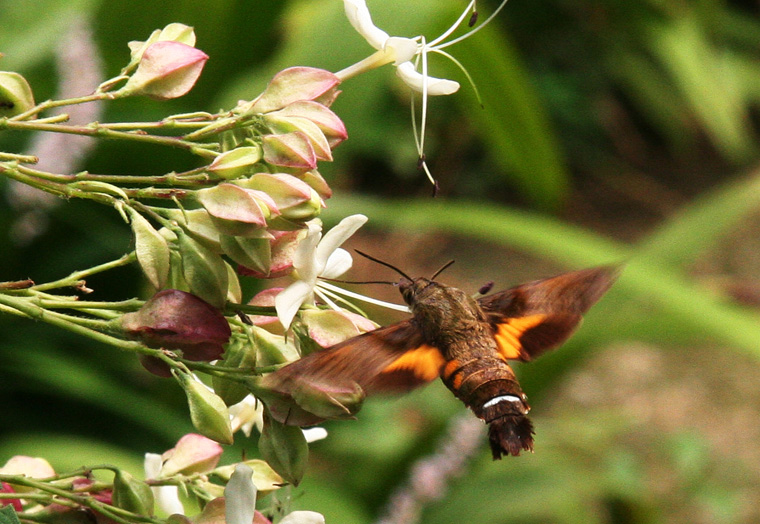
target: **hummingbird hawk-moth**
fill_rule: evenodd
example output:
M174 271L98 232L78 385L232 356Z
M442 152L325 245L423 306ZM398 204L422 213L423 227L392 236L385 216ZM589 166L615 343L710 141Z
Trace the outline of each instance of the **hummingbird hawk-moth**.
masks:
M579 325L583 315L610 287L617 275L617 267L601 267L565 273L554 277L527 283L476 299L457 288L445 285L428 278L410 278L393 266L378 260L402 274L398 286L413 315L410 319L395 323L352 338L329 348L308 355L265 377L266 385L282 398L292 399L303 384L320 385L327 391L359 386L365 395L386 392L404 392L440 377L453 394L489 425L489 440L494 459L533 450L533 426L527 415L530 408L508 360L530 361L563 343ZM301 409L276 410L270 407L273 416L286 424L304 426L320 422L324 419Z

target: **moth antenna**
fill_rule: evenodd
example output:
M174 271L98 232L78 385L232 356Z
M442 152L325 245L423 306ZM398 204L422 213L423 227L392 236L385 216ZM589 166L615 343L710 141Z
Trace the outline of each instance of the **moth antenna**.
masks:
M391 269L395 271L408 280L412 281L413 279L406 274L398 268L388 263L371 256L357 249L356 252L360 255L368 259Z
M354 281L341 279L327 278L323 277L318 277L322 280L325 280L331 282L343 283L350 284L378 284L393 285L397 285L397 282L385 281Z
M435 278L441 274L441 273L455 262L456 261L452 259L445 264L433 274L430 278L430 280L435 280Z

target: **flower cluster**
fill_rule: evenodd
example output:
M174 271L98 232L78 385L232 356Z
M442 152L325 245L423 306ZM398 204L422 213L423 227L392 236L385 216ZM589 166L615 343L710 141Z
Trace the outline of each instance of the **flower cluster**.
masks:
M15 455L0 468L1 494L17 496L0 499L2 505L11 505L23 520L25 516L51 524L70 524L85 523L110 524L134 521L149 521L156 513L172 517L175 523L210 524L221 520L227 524L271 524L270 518L281 515L274 505L256 510L257 499L283 487L283 479L264 460L254 459L228 465L218 466L223 451L219 444L200 435L189 434L182 437L173 448L161 454L146 453L144 462L145 480L140 480L125 470L112 466L105 466L67 473L57 473L44 458ZM292 523L325 522L319 513L296 511L284 516L279 522ZM197 515L189 514L199 505L204 509ZM113 476L102 474L100 470L110 470Z

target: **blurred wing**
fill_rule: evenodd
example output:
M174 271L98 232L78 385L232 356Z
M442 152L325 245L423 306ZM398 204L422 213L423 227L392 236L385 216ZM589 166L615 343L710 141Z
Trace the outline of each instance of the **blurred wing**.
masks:
M479 304L488 315L500 353L506 358L528 361L563 343L579 325L583 315L609 288L615 280L619 271L618 267L605 266L562 274L555 277L527 283L480 299Z
M311 386L322 387L327 390L343 389L348 390L358 384L366 394L385 392L404 392L437 378L444 360L440 350L424 343L421 331L412 319L410 319L363 334L321 351L310 354L264 377L262 384L285 398L293 398L293 392L301 385L307 383ZM304 416L288 423L303 425L320 422Z

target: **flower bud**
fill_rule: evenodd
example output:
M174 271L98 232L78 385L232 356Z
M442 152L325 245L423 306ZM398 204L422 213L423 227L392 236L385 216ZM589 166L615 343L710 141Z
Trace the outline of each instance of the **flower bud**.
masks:
M10 475L23 475L32 478L39 479L43 479L51 477L55 475L55 471L46 459L36 457L17 455L10 458L0 469L0 473ZM25 493L34 491L34 488L11 484L14 491L18 493Z
M250 459L242 462L252 469L252 479L259 493L263 496L281 487L283 480L264 460L256 459ZM225 481L229 480L234 470L236 465L226 465L215 469L209 473Z
M211 217L204 208L190 210L168 209L165 212L171 220L173 220L194 238L216 252L221 254L220 238L220 234L212 221ZM176 241L176 236L172 233L173 237L172 241ZM162 228L162 232L169 231Z
M336 114L324 105L314 101L298 101L290 104L278 111L267 115L267 119L273 116L294 116L306 118L318 126L327 140L331 149L333 149L344 140L348 137L347 132L344 124Z
M228 368L251 369L256 365L256 349L247 339L239 338L235 338L228 346L223 358L218 365ZM248 395L248 391L244 384L220 376L212 375L212 385L216 394L220 396L227 406L231 406L240 402Z
M132 41L127 44L130 49L132 63L138 63L149 46L159 41L170 41L179 42L194 47L196 42L196 37L193 28L184 24L178 23L170 23L164 29L153 31L147 41Z
M238 147L222 154L215 158L206 170L221 178L229 180L245 176L251 173L255 164L262 160L262 150L260 146L247 146L245 147Z
M191 433L183 436L174 447L162 454L163 463L160 476L162 478L170 477L179 474L189 475L195 473L207 473L213 470L217 466L223 451L222 447L217 442L198 434Z
M13 72L0 71L0 117L11 117L23 113L35 106L33 93L28 83L24 77L17 73Z
M260 173L254 175L247 180L240 183L246 188L259 190L269 195L275 203L280 213L280 217L292 221L305 222L319 215L324 204L318 193L305 182L292 175L282 173L274 174ZM269 226L273 227L276 219L270 222ZM303 227L301 223L299 229Z
M170 268L170 250L166 239L152 226L150 222L132 208L126 207L130 217L132 230L135 238L135 249L138 261L144 273L153 287L157 289L163 289L168 283Z
M205 53L191 46L176 41L160 41L149 45L144 51L136 71L129 79L122 89L114 93L120 96L127 96L139 94L162 100L176 98L184 95L191 89L199 77L208 57Z
M225 261L225 265L228 277L228 291L226 300L234 304L238 304L242 303L242 290L238 275L233 266Z
M16 512L20 512L23 510L21 502L21 499L16 498L12 499L2 498L4 499L0 499L0 506L12 505ZM3 481L0 485L0 493L7 493L5 494L15 493L15 491L11 485Z
M194 427L204 436L223 444L232 444L233 438L231 429L229 412L222 399L211 391L206 386L189 374L172 370L173 374L180 384L186 394L190 411L190 416Z
M332 190L318 171L316 169L305 172L301 176L302 180L315 190L323 200L329 199L332 195Z
M154 500L153 494L150 487L144 482L136 479L130 474L122 470L117 470L114 478L112 503L117 507L144 516L149 516L153 514Z
M308 139L318 160L332 161L332 155L328 141L324 134L316 124L310 120L306 118L298 116L285 116L274 113L266 115L265 120L271 132L276 135L294 132L300 132Z
M215 226L220 233L233 236L254 237L260 237L264 234L262 229L266 227L268 218L273 214L278 214L277 206L271 198L263 192L247 189L231 183L223 183L213 187L197 191L196 196L197 200L208 212Z
M251 107L252 111L259 113L267 113L284 107L294 102L309 100L325 100L328 107L337 94L336 86L340 83L340 79L331 72L319 69L307 67L294 67L283 70L275 75L263 93L253 102Z
M301 132L292 132L292 133L273 135L265 135L261 136L264 160L274 166L282 166L292 168L308 170L316 168L317 158L314 149L306 135Z
M271 467L287 481L297 486L303 476L308 458L308 445L300 428L295 426L287 426L265 415L263 428L259 443L259 450L262 456Z
M332 346L362 333L376 329L378 325L366 318L355 313L344 311L312 309L308 309L301 312L301 319L308 329L308 335L320 346L324 348Z
M191 292L216 307L223 308L225 304L229 286L228 274L226 264L218 254L192 238L181 229L174 232L178 237L178 245L182 261L183 276L189 287Z
M248 276L252 276L256 278L278 278L289 274L293 268L293 257L300 241L307 233L304 229L293 231L271 231L273 237L270 241L271 260L269 266L269 273L262 272L250 267L242 266L238 267L238 271L241 275ZM274 306L273 301L271 304L257 303L252 301L248 304L255 305L261 305Z
M292 390L292 396L296 403L306 411L322 419L352 419L361 408L365 395L363 389L356 382L344 385L302 380Z
M185 359L196 361L209 361L219 359L224 352L224 345L231 336L230 326L220 311L201 299L189 293L172 289L157 292L138 311L125 314L121 319L121 327L130 338L139 340L148 347L181 350ZM164 368L160 376L168 376L168 370L165 364L158 368ZM156 359L151 357L147 360L154 364ZM156 372L155 366L148 371Z
M255 326L261 327L274 334L281 335L284 333L284 328L275 314L271 315L247 315ZM254 306L270 307L274 308L275 304L275 296L285 288L279 287L275 287L264 290L256 294L247 304ZM241 274L246 275L250 274L244 268L240 268ZM251 273L250 276L256 276L256 273Z
M271 257L271 251L270 240L267 238L248 238L223 235L221 238L221 244L223 252L235 262L245 267L249 267L262 274L268 274L270 269Z

